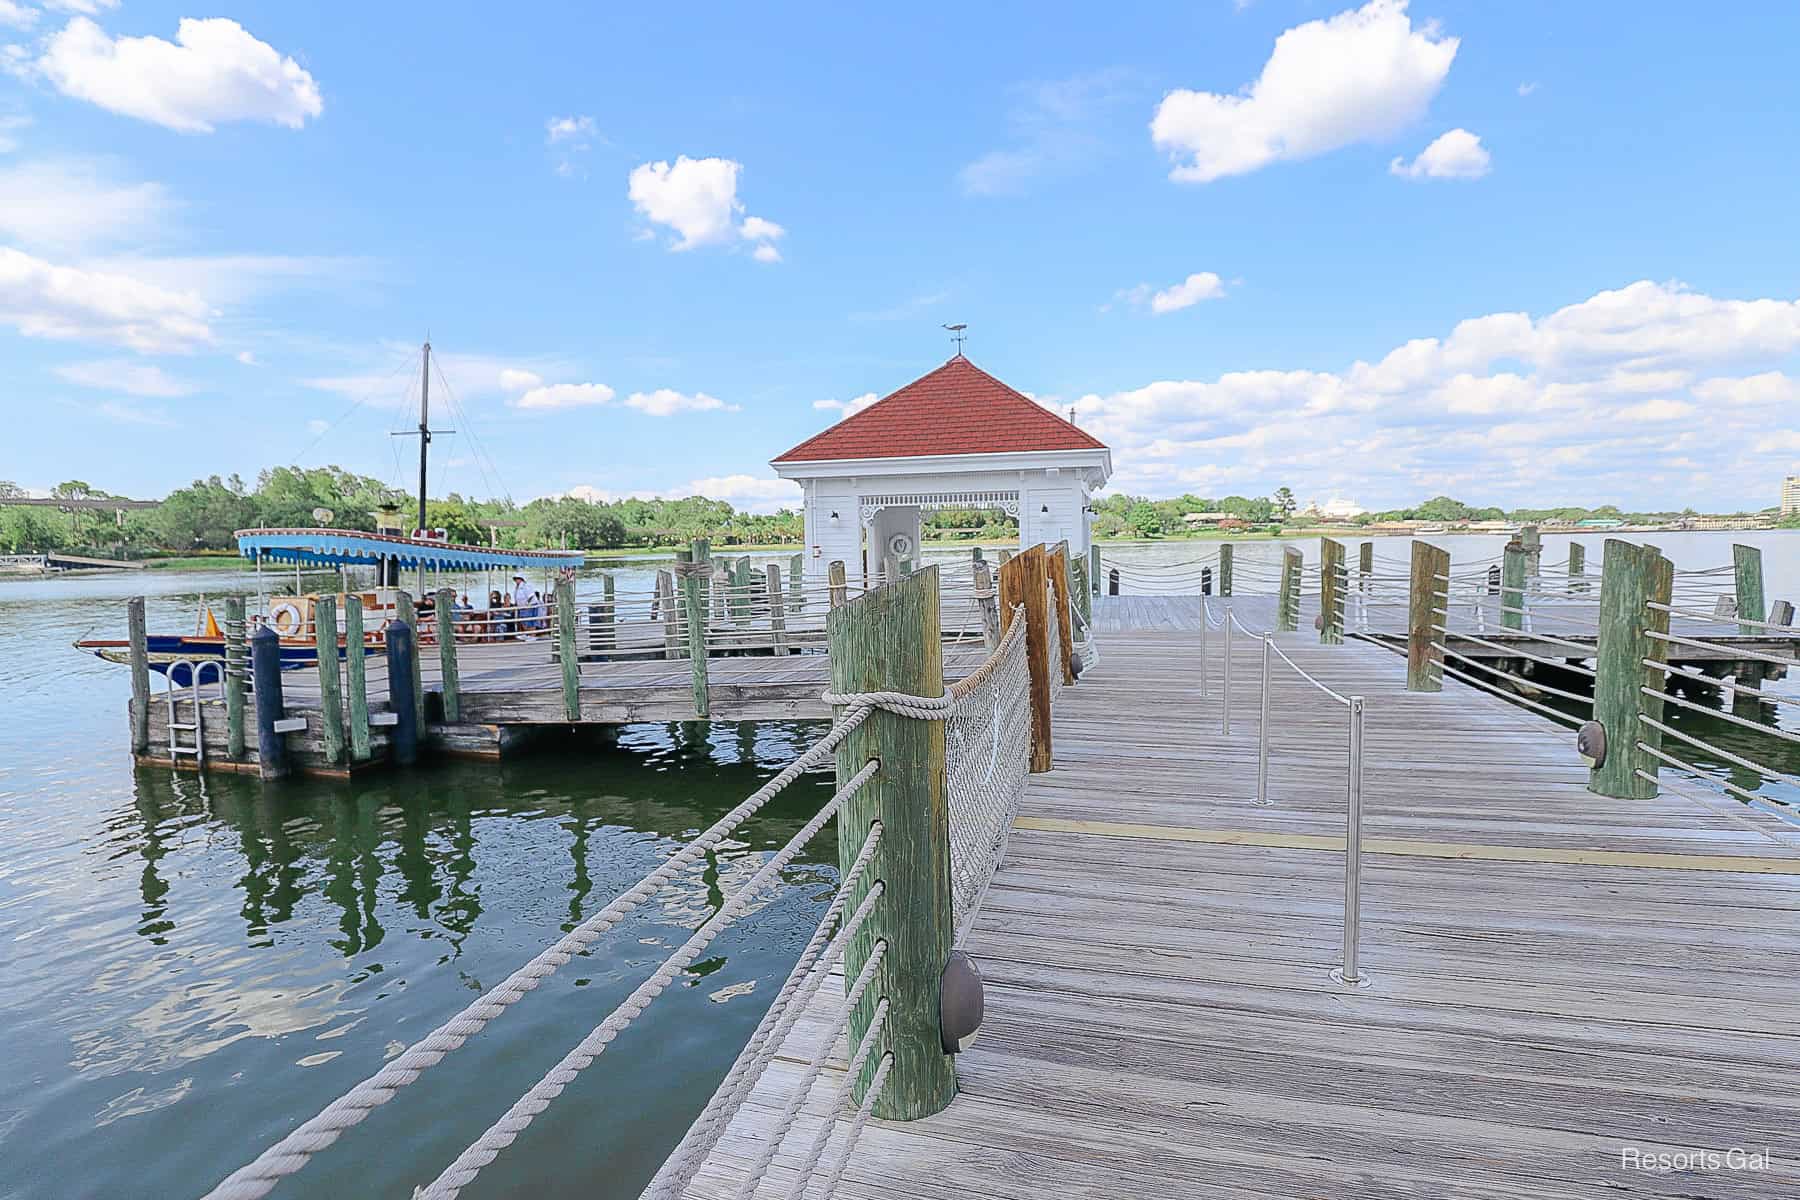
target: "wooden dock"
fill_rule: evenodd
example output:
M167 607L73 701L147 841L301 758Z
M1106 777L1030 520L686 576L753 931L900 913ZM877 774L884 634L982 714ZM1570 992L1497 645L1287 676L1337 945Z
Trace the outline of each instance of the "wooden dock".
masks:
M1404 659L1367 640L1325 646L1307 625L1276 642L1320 682L1367 700L1361 962L1373 985L1359 991L1329 978L1342 953L1346 710L1281 666L1271 682L1270 805L1254 807L1260 691L1256 641L1237 642L1231 735L1221 735L1220 639L1209 640L1211 695L1202 696L1197 598L1100 597L1094 612L1104 658L1056 708L1054 772L1032 776L1007 850L966 943L987 981L985 1024L956 1062L960 1092L945 1112L910 1123L870 1122L836 1192L841 1197L1074 1197L1441 1198L1737 1197L1785 1200L1800 1188L1800 828L1724 799L1611 799L1592 793L1568 730L1451 678L1440 692L1406 692ZM686 1194L729 1198L843 999L836 981L825 986ZM814 1132L831 1120L833 1153L852 1117L828 1110L846 1051L841 1045L757 1195L786 1195ZM1271 601L1234 600L1246 625L1268 627ZM1680 1156L1681 1169L1656 1170L1655 1154Z

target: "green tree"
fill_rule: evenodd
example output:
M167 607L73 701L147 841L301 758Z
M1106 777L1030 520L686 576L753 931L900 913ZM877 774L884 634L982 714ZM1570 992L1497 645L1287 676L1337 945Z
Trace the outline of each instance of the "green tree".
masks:
M1137 536L1146 538L1158 535L1162 528L1161 518L1152 504L1146 501L1139 501L1129 511L1127 521L1133 531Z
M1294 496L1290 488L1282 486L1275 491L1272 501L1275 509L1279 511L1281 518L1285 520L1292 515L1297 506Z

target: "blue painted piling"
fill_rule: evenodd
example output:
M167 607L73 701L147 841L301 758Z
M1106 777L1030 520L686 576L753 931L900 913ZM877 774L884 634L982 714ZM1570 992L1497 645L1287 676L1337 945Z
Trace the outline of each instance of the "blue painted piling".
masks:
M390 750L393 762L398 765L410 765L416 761L418 737L418 712L413 691L413 666L415 651L413 631L407 623L395 620L386 628L386 648L390 707L397 720L391 731Z
M283 696L280 639L272 628L265 625L257 628L249 637L258 738L258 760L260 776L264 779L284 778L289 772L285 736L275 728L285 715Z

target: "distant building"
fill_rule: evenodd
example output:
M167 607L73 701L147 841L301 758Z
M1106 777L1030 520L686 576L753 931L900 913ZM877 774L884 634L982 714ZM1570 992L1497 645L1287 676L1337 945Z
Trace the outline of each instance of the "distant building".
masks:
M1625 523L1624 519L1591 517L1577 521L1577 527L1584 529L1617 529L1623 527Z
M1784 478L1780 493L1780 512L1783 517L1800 513L1800 475L1789 475Z
M1232 518L1231 514L1225 512L1210 511L1206 512L1191 512L1183 515L1183 522L1190 528L1205 526L1221 526Z

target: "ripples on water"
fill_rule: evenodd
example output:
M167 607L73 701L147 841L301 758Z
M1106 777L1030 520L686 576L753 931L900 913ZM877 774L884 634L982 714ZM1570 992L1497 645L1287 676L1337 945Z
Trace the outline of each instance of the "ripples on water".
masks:
M150 589L152 629L187 628L198 590L224 591L234 579L154 576L0 584L0 1063L0 1197L198 1195L619 893L793 758L820 730L808 723L702 727L644 726L551 742L508 764L442 764L345 783L307 780L266 787L250 777L131 769L125 715L127 672L69 649L78 636L122 627L124 596ZM828 830L787 874L789 886L723 938L484 1175L469 1195L635 1196L734 1057L823 910L835 878L835 848ZM403 1195L429 1179L597 1022L811 815L828 791L825 778L803 780L699 867L320 1157L280 1193L289 1196Z

